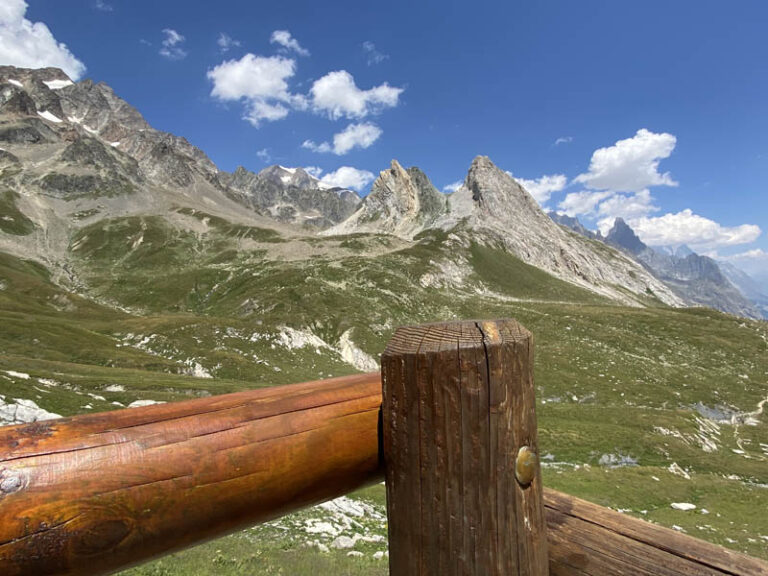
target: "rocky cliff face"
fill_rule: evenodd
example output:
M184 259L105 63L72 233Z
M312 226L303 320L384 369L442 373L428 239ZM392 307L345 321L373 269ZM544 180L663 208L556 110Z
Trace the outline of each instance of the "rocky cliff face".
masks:
M382 171L373 184L370 194L364 199L357 211L342 223L324 232L324 235L337 235L366 232L373 233L391 234L405 238L412 238L420 232L433 226L439 219L447 214L448 204L446 197L433 186L425 174L415 167L405 169L394 159L389 169Z
M488 157L479 156L472 162L463 186L450 195L441 195L418 169L404 169L394 160L389 170L382 172L359 210L346 221L326 231L328 235L366 232L388 234L410 239L424 230L435 229L449 231L466 246L475 243L503 247L525 262L549 272L555 276L627 304L637 305L639 299L651 294L670 305L681 305L683 301L634 261L617 251L606 248L565 230L552 221L517 181L494 165Z
M554 222L571 230L585 237L595 240L600 240L602 237L599 232L597 233L591 231L584 226L577 217L572 217L552 211L547 214Z
M606 237L606 242L630 253L650 271L689 303L711 307L732 314L753 318L761 318L762 314L757 307L739 292L723 273L717 263L711 258L694 253L689 248L656 250L644 244L629 226L621 218L617 218L612 228Z
M324 186L320 181L301 168L291 168L275 165L263 170L257 174L240 167L231 175L223 180L228 186L230 195L242 203L250 206L257 212L282 222L289 223L312 229L325 229L344 220L353 214L360 204L361 199L354 191Z

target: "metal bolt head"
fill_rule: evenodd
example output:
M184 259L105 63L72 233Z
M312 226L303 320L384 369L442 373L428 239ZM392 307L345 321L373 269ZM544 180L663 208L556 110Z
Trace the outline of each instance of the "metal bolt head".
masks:
M524 446L519 449L515 463L515 475L519 484L524 487L529 485L533 480L535 476L538 462L536 453L529 446Z

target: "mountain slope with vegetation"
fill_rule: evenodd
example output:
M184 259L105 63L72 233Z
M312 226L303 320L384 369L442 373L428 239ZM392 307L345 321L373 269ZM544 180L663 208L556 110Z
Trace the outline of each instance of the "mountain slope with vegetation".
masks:
M353 192L323 188L308 174L277 167L257 175L241 170L231 175L219 171L204 154L181 138L154 131L106 86L87 81L52 89L66 83L59 70L0 69L0 337L0 422L99 411L373 370L396 326L457 318L514 317L535 334L537 405L544 484L757 556L767 557L768 521L762 512L768 504L768 324L701 308L688 308L669 288L623 252L559 227L549 219L518 183L481 156L473 162L463 187L451 196L441 196L418 169L392 164L362 202ZM133 574L317 573L316 566L338 573L369 574L386 572L382 486L375 486L345 499L128 571ZM697 510L685 512L670 508L673 502L693 502Z

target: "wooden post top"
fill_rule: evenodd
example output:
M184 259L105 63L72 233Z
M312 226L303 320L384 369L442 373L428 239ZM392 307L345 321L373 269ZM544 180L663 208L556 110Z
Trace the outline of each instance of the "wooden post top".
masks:
M401 576L542 576L548 573L548 559L536 427L533 376L533 336L514 319L438 323L398 328L382 356L383 422L383 449L387 487L388 525L390 541L390 574Z
M432 352L450 347L453 343L458 348L469 348L531 341L533 335L514 319L499 319L497 320L472 320L448 322L441 322L404 326L397 329L388 344L382 356L398 356Z

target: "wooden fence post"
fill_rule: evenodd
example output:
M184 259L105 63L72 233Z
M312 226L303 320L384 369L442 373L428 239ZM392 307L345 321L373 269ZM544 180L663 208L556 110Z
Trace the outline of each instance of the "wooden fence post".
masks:
M390 574L399 576L428 575L510 576L548 574L548 558L534 407L533 360L533 336L513 319L432 324L399 328L382 355L383 417L383 451L385 465L390 552Z

